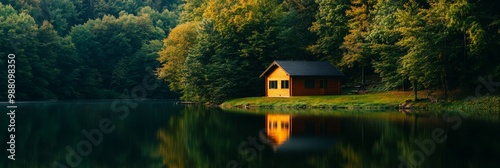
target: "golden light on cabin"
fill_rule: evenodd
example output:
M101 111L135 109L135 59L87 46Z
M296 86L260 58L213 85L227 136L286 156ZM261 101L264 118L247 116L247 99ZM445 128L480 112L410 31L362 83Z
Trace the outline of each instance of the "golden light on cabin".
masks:
M271 139L272 139L273 143L275 146L279 146L285 142L290 136L292 124L291 123L291 115L275 114L267 114L266 117L266 124L267 136Z

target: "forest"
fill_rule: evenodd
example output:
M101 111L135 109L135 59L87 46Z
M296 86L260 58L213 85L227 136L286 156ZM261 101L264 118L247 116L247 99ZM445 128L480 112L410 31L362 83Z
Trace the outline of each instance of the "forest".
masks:
M446 100L449 92L473 93L480 82L498 81L500 72L500 2L491 0L173 0L0 0L0 54L4 58L13 52L16 56L16 97L25 100L117 98L143 82L145 76L154 75L159 87L148 91L148 98L180 98L184 100L217 104L232 98L264 95L263 79L257 77L273 60L318 60L327 61L337 66L347 75L344 83L366 83L375 84L379 90L436 90L442 92ZM1 70L0 81L6 81L6 70ZM6 68L6 59L0 59L1 68ZM0 82L0 88L7 88L7 82Z

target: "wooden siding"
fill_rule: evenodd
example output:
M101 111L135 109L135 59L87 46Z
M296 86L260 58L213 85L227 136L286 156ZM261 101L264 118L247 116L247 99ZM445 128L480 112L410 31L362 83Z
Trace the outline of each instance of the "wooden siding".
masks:
M333 95L340 94L340 79L337 77L292 77L291 84L292 87L291 96L299 96L318 95ZM305 81L308 80L314 80L314 88L305 88ZM327 80L327 87L325 88L320 88L320 80Z
M266 86L266 95L269 97L289 97L290 95L290 89L292 84L291 83L290 78L288 75L282 68L278 67L277 66L266 78L266 82L265 80ZM281 81L284 80L289 80L289 89L281 89ZM269 89L269 81L272 81L275 80L277 81L277 89Z

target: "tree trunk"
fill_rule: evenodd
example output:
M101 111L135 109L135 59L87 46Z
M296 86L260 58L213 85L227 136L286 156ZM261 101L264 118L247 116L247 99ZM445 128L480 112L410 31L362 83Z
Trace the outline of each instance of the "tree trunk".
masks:
M414 97L414 101L417 101L418 97L417 96L417 90L418 92L417 87L417 80L414 80L413 83Z
M364 66L362 66L361 69L362 72L361 77L362 75L361 80L361 84L364 85L365 83L365 77L364 70Z
M403 77L402 83L403 91L406 91L405 84L405 79Z
M444 92L444 99L447 100L448 98L448 84L447 80L446 69L443 75L441 75L441 79L442 85Z

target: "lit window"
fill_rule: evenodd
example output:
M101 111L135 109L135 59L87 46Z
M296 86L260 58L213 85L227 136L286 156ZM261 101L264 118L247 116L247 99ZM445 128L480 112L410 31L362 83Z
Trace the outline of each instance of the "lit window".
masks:
M287 122L282 122L281 125L282 128L287 129L289 128L289 123Z
M275 80L271 80L273 81L269 81L269 89L277 89L278 88L277 83L277 81Z
M268 128L271 129L277 129L278 124L277 121L269 121L268 124Z
M289 80L281 80L281 89L289 89Z

